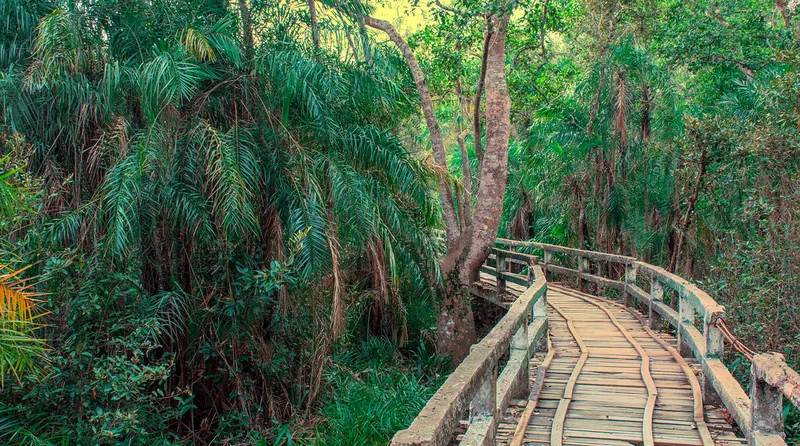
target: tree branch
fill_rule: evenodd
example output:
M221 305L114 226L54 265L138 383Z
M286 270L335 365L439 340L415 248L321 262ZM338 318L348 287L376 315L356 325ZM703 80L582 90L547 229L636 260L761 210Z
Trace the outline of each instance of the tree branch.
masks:
M440 0L434 0L434 2L437 6L443 10L454 14L460 16L466 16L463 12L451 7L446 6L441 3Z
M444 172L447 172L447 161L445 148L441 130L438 120L435 114L429 88L422 70L416 58L407 42L389 22L362 15L363 23L367 26L384 32L402 53L415 81L423 113L429 132L434 160ZM456 240L460 234L455 211L454 197L450 186L443 176L439 183L439 187L442 203L448 241Z
M482 162L483 156L481 129L481 121L480 117L481 101L486 76L487 56L492 35L491 20L487 20L487 26L483 48L481 68L478 84L477 84L474 102L473 121L473 132L475 144L475 149L479 162Z

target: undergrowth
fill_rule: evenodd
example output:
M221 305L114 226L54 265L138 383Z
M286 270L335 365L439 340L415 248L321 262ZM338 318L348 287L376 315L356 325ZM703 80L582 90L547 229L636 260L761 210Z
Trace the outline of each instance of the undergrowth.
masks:
M336 446L379 445L387 444L395 432L408 426L446 377L447 362L429 351L423 342L415 350L403 352L399 350L390 342L377 338L369 338L353 348L334 356L331 370L327 377L330 390L318 414L325 419L317 428L309 444Z

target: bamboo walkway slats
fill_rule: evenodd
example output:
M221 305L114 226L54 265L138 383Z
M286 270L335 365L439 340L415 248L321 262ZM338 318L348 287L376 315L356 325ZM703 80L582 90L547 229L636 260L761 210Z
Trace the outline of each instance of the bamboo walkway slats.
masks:
M675 349L626 310L588 295L551 284L548 291L549 321L551 349L543 382L537 383L540 388L533 411L528 403L522 412L512 406L498 425L497 445L624 445L632 444L709 446L715 444L743 445L747 442L734 436L730 425L713 432L720 439L715 443L702 417L702 401L698 382L685 360L681 363L672 353ZM532 362L531 371L537 370L538 363ZM697 407L701 410L699 422L697 416ZM718 417L715 426L720 426Z

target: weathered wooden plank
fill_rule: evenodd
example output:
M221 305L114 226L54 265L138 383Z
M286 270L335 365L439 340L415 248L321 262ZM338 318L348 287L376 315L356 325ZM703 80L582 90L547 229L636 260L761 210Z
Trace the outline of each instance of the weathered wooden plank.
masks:
M536 408L541 392L544 386L546 372L555 354L555 350L550 346L548 341L548 353L545 359L537 370L535 385L532 389L525 409L522 413L513 437L509 446L520 446L524 439L526 430L531 417Z
M614 254L604 253L577 249L543 243L518 241L508 239L498 238L497 243L509 246L527 247L542 250L546 250L577 256L616 263L624 264L638 262L636 258Z
M563 441L563 432L565 420L570 403L572 399L575 385L589 354L588 349L577 330L571 317L567 315L553 302L549 302L550 306L563 318L566 320L569 331L575 340L581 353L579 358L567 382L563 395L556 412L551 429L550 444L556 446L561 446Z
M636 285L632 284L628 284L627 287L628 292L632 295L639 301L647 305L649 305L651 299L650 294L646 292Z

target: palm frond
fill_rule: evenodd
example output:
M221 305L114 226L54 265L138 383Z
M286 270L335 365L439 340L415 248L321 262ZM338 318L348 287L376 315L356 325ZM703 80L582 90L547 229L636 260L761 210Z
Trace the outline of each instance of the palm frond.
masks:
M33 299L35 294L25 285L25 281L19 277L27 268L10 271L5 267L0 267L0 313L0 387L4 386L5 377L9 374L13 375L17 381L21 381L23 373L30 372L34 374L38 372L38 364L45 350L43 341L34 337L33 333L38 326L34 320L39 316L34 313Z

